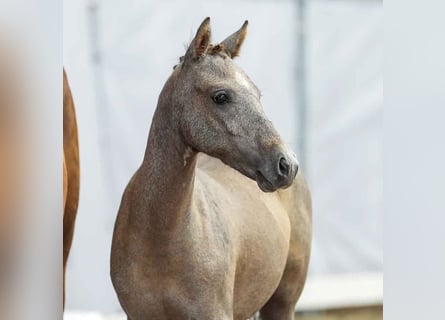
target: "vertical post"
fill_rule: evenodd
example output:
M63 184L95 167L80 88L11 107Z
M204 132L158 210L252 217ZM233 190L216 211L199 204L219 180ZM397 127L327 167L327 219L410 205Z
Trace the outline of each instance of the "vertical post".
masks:
M306 75L306 0L297 0L297 60L296 65L297 86L296 90L298 102L297 107L297 118L298 128L297 132L298 152L298 156L301 167L305 169L306 174L308 173L307 162L307 138L308 140L307 131L307 108Z
M109 135L110 123L107 96L105 86L105 84L102 51L101 50L101 43L99 19L99 0L90 0L87 4L87 17L91 55L92 73L94 87L94 91L96 103L98 138L99 153L102 160L101 164L103 181L105 182L105 187L110 196L113 196L113 189L115 186L113 163L112 158L107 157L107 152L110 151L110 144Z

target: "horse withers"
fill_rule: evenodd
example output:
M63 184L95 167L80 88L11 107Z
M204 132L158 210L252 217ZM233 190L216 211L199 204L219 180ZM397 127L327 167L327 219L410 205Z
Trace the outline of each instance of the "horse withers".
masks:
M295 306L304 286L310 253L311 233L311 202L310 193L294 155L285 144L263 111L258 88L233 60L238 54L246 34L247 20L239 30L217 45L211 45L210 19L206 18L200 26L185 55L174 69L162 90L152 122L145 154L142 164L131 179L123 195L114 230L111 259L111 277L120 302L129 319L247 319L259 311L262 319L293 319Z

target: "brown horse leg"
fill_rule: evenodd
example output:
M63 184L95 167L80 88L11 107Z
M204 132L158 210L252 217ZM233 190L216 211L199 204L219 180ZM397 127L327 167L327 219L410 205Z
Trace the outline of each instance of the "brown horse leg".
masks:
M260 311L260 320L294 320L294 305L293 305L273 296Z
M264 305L260 311L260 319L265 320L294 320L294 314L295 306L300 296L303 289L306 277L308 262L307 264L307 259L292 259L291 256L288 260L284 274L278 287L266 304Z
M294 315L295 303L289 300L285 297L282 297L279 292L275 292L274 294L262 308L260 311L260 320L294 320Z

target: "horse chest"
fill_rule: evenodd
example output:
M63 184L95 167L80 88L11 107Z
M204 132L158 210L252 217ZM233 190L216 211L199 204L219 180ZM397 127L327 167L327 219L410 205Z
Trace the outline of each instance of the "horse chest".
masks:
M208 246L197 248L193 241L185 240L181 244L172 243L171 248L167 247L163 255L153 252L134 266L130 282L134 283L134 291L129 293L128 300L130 304L136 303L135 307L129 306L128 311L137 310L138 314L133 318L142 319L149 317L159 319L211 319L217 314L221 315L220 319L224 319L224 313L231 314L230 299L233 286L230 284L233 277L234 270L230 271L231 267L226 253L215 247L211 250Z
M186 215L182 216L174 228L166 233L162 229L154 228L144 240L144 245L139 241L128 241L130 247L120 252L124 255L123 262L130 261L132 265L128 272L120 272L121 283L125 283L126 289L120 291L120 300L127 313L138 312L130 319L214 319L216 314L218 319L242 319L248 317L265 303L277 287L285 267L288 250L290 230L287 212L273 200L275 196L263 196L254 188L240 191L230 187L207 182L202 184L199 175L196 180L193 198Z

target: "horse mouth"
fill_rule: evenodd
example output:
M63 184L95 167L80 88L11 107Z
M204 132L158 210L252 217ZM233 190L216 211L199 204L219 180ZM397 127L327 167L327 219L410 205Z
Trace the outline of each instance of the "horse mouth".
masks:
M257 171L256 174L256 181L260 189L264 192L273 192L277 190L276 186L265 177L264 176L260 171Z

